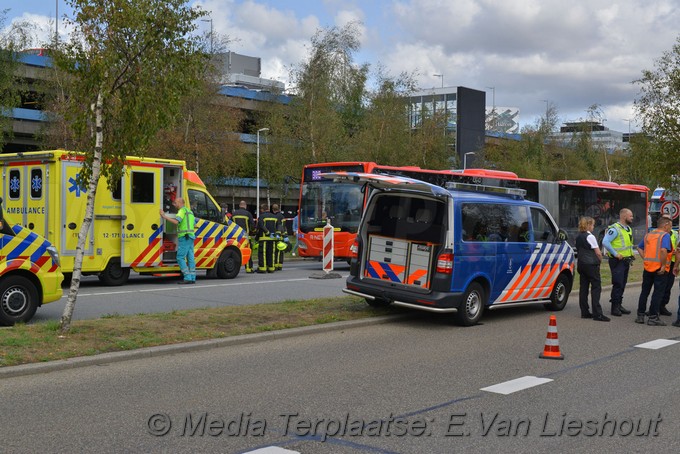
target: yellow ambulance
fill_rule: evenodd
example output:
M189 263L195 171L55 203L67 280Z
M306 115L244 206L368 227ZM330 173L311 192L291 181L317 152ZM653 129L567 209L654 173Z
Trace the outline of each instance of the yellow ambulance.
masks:
M98 275L101 282L107 285L122 285L127 282L131 270L144 274L164 274L178 271L176 225L161 218L159 208L170 214L174 213L173 200L181 196L187 201L196 218L195 260L197 270L206 270L208 276L230 279L236 277L251 255L246 233L235 223L225 219L220 208L195 172L187 170L184 161L128 156L125 163L125 171L119 184L112 191L103 177L99 181L95 199L94 216L85 245L82 271L84 275ZM84 159L84 154L61 150L0 154L3 179L2 196L5 201L6 211L25 227L42 236L55 245L61 257L62 270L68 279L73 270L79 231L85 217L87 189L78 183Z
M56 248L42 237L19 225L13 224L10 219L5 217L0 205L0 326L11 326L18 322L28 322L42 304L58 300L62 297L61 283L63 279L63 275L59 267L59 257Z

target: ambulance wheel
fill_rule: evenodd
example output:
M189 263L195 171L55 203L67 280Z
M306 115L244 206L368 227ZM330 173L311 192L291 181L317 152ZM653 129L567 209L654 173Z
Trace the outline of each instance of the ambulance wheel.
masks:
M25 323L31 320L37 310L39 297L37 287L27 278L22 276L15 275L4 278L0 284L0 325L5 326L12 326L16 323L21 322Z
M241 267L241 258L239 254L231 248L224 249L217 261L216 268L217 276L221 279L233 279L238 275Z
M120 286L126 283L129 277L130 269L126 267L121 267L120 259L116 258L112 258L108 263L106 267L98 276L101 283L108 286Z
M371 299L369 298L365 298L366 303L370 306L376 308L381 308L389 306L392 303L388 300L387 300L380 298Z
M567 303L570 291L570 283L568 278L565 274L561 274L556 281L550 296L551 302L544 305L546 310L555 311L559 311L563 310Z
M484 290L480 284L476 282L472 282L465 293L461 304L458 311L455 315L455 323L462 326L471 326L477 324L481 317L486 303Z

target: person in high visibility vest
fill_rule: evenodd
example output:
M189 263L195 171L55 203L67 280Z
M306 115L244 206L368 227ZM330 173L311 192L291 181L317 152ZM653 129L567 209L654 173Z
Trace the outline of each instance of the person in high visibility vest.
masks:
M619 213L619 221L609 226L603 240L603 246L608 257L608 264L610 268L612 277L612 287L610 296L611 310L611 315L619 316L632 313L622 305L624 291L627 283L629 269L634 259L633 250L633 234L631 226L633 222L633 214L630 209L624 208Z
M287 242L288 240L287 232L285 230L285 217L281 211L278 204L272 204L271 210L273 214L277 219L277 234L276 232L277 241L282 240ZM285 250L279 250L277 246L274 249L274 266L277 271L282 270L283 263Z
M666 326L665 322L661 321L659 317L659 308L667 280L666 274L670 271L670 259L673 252L673 246L671 242L671 219L662 217L658 219L657 229L647 233L642 241L637 247L638 252L644 261L643 279L635 323L644 324L647 301L650 292L654 287L649 308L649 317L646 325L657 326Z
M278 227L277 228L278 219L273 213L269 211L266 204L262 204L260 208L260 212L257 224L258 239L259 243L258 254L258 273L272 273L275 271L274 260L274 251L277 240L276 236Z
M670 296L675 279L675 272L670 272L666 274L667 280L664 293L661 300L659 314L665 316L672 316L672 314L666 307L670 300ZM677 251L679 238L678 231L673 228L670 233L671 235L671 240L674 251ZM676 254L671 254L671 270L675 270L676 260ZM666 215L661 217L667 217Z
M255 228L253 216L251 212L247 210L247 204L243 199L239 204L239 208L233 211L231 219L247 233L249 244L252 250L252 236L255 232ZM253 264L252 255L245 267L246 273L253 273Z
M196 276L195 259L194 255L195 223L195 218L193 213L185 203L184 198L178 197L172 203L178 211L174 218L168 217L161 208L160 213L162 218L172 223L177 225L178 245L177 260L184 279L177 284L195 284Z
M676 248L675 253L675 264L673 270L673 274L676 276L680 274L680 248ZM671 326L680 327L680 295L678 298L678 309L676 321L673 322Z

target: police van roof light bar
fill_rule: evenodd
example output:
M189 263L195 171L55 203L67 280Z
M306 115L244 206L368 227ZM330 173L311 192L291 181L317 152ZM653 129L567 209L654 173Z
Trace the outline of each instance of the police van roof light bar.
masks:
M481 192L489 192L505 194L513 196L518 197L524 198L526 194L526 190L517 188L510 188L486 185L475 184L471 184L456 182L446 182L446 189L455 189L472 191Z

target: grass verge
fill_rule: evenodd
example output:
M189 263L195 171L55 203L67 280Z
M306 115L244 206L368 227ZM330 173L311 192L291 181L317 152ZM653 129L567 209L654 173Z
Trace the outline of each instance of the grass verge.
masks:
M300 301L285 301L280 303L187 310L176 310L168 313L142 314L127 316L112 314L99 319L74 321L68 334L60 336L58 320L0 329L0 367L47 361L155 346L270 331L398 313L400 309L392 308L376 309L369 306L360 298L347 296L335 298Z
M166 313L142 314L127 316L111 314L98 319L73 322L71 331L64 337L58 333L59 322L55 320L0 329L0 367L70 358L163 345L262 332L399 313L399 308L371 308L360 298L347 296L337 298L300 301L285 301L280 303L187 310L177 310ZM602 285L611 284L611 273L606 263L601 269ZM640 282L642 267L634 267L629 274L629 282ZM577 272L571 294L578 293L579 277Z

